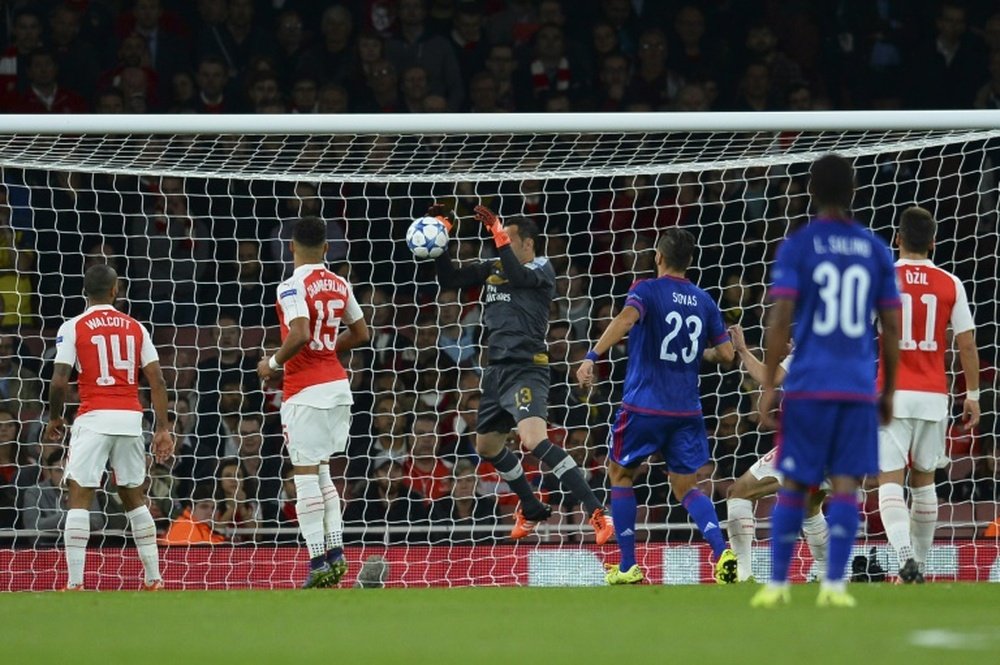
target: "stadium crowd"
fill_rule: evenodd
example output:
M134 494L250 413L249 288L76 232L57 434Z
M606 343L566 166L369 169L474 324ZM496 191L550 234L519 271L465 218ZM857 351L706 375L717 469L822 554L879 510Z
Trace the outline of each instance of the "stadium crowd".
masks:
M39 442L54 331L61 321L82 311L81 278L88 265L108 261L126 278L122 307L152 327L166 375L177 448L172 463L149 468L151 507L164 543L295 539L265 528L295 524L295 498L277 416L281 387L261 387L254 371L262 353L278 346L273 287L291 270L287 244L292 220L312 214L328 219L329 263L350 279L373 332L372 345L349 356L355 407L348 455L337 460L334 475L347 502L345 540L470 542L503 538L516 500L498 473L473 452L481 345L480 308L474 295L439 289L429 265L413 262L402 240L407 224L437 199L458 212L459 258L484 254L470 209L479 202L538 221L558 277L549 333L552 434L578 461L596 491L606 492L603 457L611 406L618 402L624 363L603 363L610 389L583 395L571 375L635 279L651 275L656 231L678 223L696 232L701 251L690 276L718 298L729 323L742 323L752 344L760 343L766 265L781 237L807 216L804 173L793 169L779 178L762 170L678 176L531 180L499 186L460 184L453 191L428 185L272 183L4 169L0 196L0 292L4 304L0 355L0 526L46 531L60 526L62 446ZM97 2L7 2L6 49L0 57L0 106L5 111L122 113L743 110L1000 107L1000 14L992 3L801 3L728 3L382 0L339 3L202 0L196 3L139 0L124 4ZM935 259L966 281L983 340L997 340L997 200L986 211L959 193L981 191L981 165L998 146L968 151L858 160L858 209L872 227L889 234L901 205L926 201L942 222ZM701 470L715 500L724 501L726 486L774 444L753 422L756 386L735 367L703 377L715 463ZM995 422L986 418L976 438L955 436L952 450L970 461L944 472L939 492L947 502L997 501ZM667 491L663 464L652 463L637 484L641 521L688 520ZM99 495L108 518L91 528L123 529L124 511L110 490ZM582 517L557 486L537 486L568 522ZM984 363L996 367L996 345L982 347ZM451 532L408 528L430 524L453 525ZM43 532L17 544L55 541ZM997 411L986 392L983 413Z

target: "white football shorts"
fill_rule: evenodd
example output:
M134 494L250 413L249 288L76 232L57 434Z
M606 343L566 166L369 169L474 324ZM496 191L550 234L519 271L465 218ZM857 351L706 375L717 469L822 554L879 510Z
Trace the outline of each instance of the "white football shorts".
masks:
M140 486L146 478L146 454L143 436L108 434L96 432L78 424L74 424L71 430L69 455L65 471L65 478L72 479L82 487L93 488L101 487L103 475L109 463L115 474L115 484L120 487L132 488Z
M945 443L948 423L946 419L935 421L910 418L893 418L889 425L879 428L879 465L881 471L888 472L906 468L909 463L917 471L930 472L935 470L945 455Z
M777 480L779 484L783 482L783 475L776 465L778 449L774 447L764 455L758 459L756 463L750 467L749 472L752 476L758 480L763 480L768 478L772 478ZM828 480L824 480L818 488L824 491L829 491L831 487Z
M340 405L328 408L319 408L298 404L282 403L280 411L283 432L291 463L296 466L312 466L325 462L333 455L343 453L346 449L349 434L351 405Z

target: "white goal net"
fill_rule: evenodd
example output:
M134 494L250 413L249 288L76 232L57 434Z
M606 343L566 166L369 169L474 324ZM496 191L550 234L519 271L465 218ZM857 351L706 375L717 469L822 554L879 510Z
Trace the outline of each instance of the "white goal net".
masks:
M301 581L308 557L298 541L293 491L277 413L281 392L259 386L255 362L279 343L274 307L276 285L290 271L289 224L301 216L318 215L329 223L329 265L351 280L373 332L372 344L345 357L356 401L347 454L332 464L344 500L349 584L370 556L385 560L388 585L600 584L603 560L618 561L614 545L595 547L581 508L537 472L533 456L522 460L529 477L555 514L536 535L516 545L508 539L515 499L495 470L475 457L473 443L483 340L478 292L440 289L431 262L415 262L403 241L407 225L438 201L460 217L450 249L457 261L489 256L492 247L470 213L481 202L504 216L527 216L537 222L558 279L547 338L551 363L550 435L579 462L600 499L608 496L605 462L610 416L620 400L625 350L617 347L599 367L602 382L590 396L575 387L574 368L619 308L632 281L654 274L653 247L658 231L677 224L695 233L699 250L689 277L718 299L728 323L740 323L752 348L760 344L769 263L786 232L809 217L805 178L810 161L831 150L854 160L858 182L854 215L888 240L903 208L921 204L940 222L933 260L963 280L972 305L983 366L983 422L976 433L953 427L948 439L949 462L938 471L939 526L927 570L932 579L999 580L996 389L1000 116L988 113L919 113L444 116L14 118L0 136L0 324L0 590L55 588L65 580L60 548L66 496L59 483L67 450L40 440L57 326L83 310L82 274L94 262L109 262L125 279L120 307L150 326L165 369L177 437L176 455L168 465L150 464L149 500L161 536L164 577L171 588L287 588ZM700 386L713 456L701 484L724 518L726 489L774 444L755 427L755 383L736 366L705 369ZM638 560L653 583L708 582L707 549L683 508L669 495L662 461L653 458L639 474ZM134 589L141 574L110 472L92 512L87 587ZM887 571L899 567L884 540L874 483L868 483L856 553L874 553ZM769 499L759 500L755 572L766 578ZM807 576L811 559L802 546L792 576ZM955 396L965 394L957 361L949 356Z

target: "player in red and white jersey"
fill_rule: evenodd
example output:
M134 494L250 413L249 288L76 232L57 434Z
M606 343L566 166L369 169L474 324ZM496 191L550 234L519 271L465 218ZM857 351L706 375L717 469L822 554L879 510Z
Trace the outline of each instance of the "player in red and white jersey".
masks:
M257 371L263 382L271 379L284 368L283 393L280 415L297 493L296 505L299 527L309 550L311 570L303 588L336 586L348 568L343 556L341 500L330 475L329 458L345 451L349 432L352 397L346 372L339 359L339 354L367 342L370 332L348 281L327 269L323 263L328 247L325 222L315 217L299 219L292 232L291 250L294 258L294 273L277 288L277 311L281 327L282 345L271 357L262 359ZM338 332L341 322L346 324L347 332Z
M138 399L140 367L151 388L151 400L157 421L151 449L158 462L169 459L174 446L167 418L167 393L157 354L147 330L133 318L113 308L119 292L117 273L104 264L90 267L84 277L84 289L88 305L84 313L65 322L57 332L46 439L55 442L62 440L65 433L64 405L72 370L78 368L78 387L81 402L72 426L65 477L69 490L64 539L68 569L67 591L83 589L86 546L90 536L89 509L109 461L114 472L119 495L126 510L137 549L145 571L144 589L153 590L161 587L155 525L147 505L143 485L146 475L146 458L142 429L142 408Z
M776 494L782 483L784 476L777 464L778 447L774 447L762 456L734 482L727 492L727 529L731 548L737 556L737 580L743 582L752 579L752 545L756 531L754 503L760 499ZM830 489L828 480L808 496L802 532L815 563L812 573L818 579L825 579L829 531L822 509L822 504ZM762 385L766 376L766 367L747 346L741 325L737 324L729 327L728 331L736 353L750 377ZM780 363L774 378L775 385L781 385L792 362L793 356L790 352Z
M938 509L934 483L934 470L945 461L945 442L949 413L949 391L945 368L945 355L948 343L946 332L950 323L968 389L963 404L963 426L969 431L979 422L979 362L975 339L974 322L963 285L954 275L934 265L928 257L934 245L936 222L927 210L912 206L902 213L896 238L900 253L896 268L901 295L901 319L900 358L892 421L879 430L879 504L886 535L900 562L899 580L906 583L923 583L923 570L933 539ZM911 505L908 511L903 489L908 465Z

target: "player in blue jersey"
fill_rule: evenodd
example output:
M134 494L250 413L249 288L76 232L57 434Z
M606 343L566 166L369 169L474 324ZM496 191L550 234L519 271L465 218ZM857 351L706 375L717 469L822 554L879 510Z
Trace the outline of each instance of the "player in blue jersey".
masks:
M699 371L702 360L729 364L736 355L718 306L707 293L683 277L693 258L695 239L690 232L673 227L662 234L655 250L658 278L638 282L631 288L623 307L578 368L577 379L585 389L594 383L594 361L628 334L629 353L622 404L616 415L610 442L609 470L612 486L611 511L621 558L619 565L607 565L606 581L610 584L631 584L641 582L644 576L635 559L635 527L637 508L632 479L639 464L646 458L658 452L664 456L673 493L691 515L714 553L716 581L723 584L737 581L737 559L726 544L713 503L696 487L696 471L710 460L699 390Z
M771 607L789 602L788 573L794 543L802 526L807 493L828 476L833 487L826 514L830 532L826 579L821 582L818 606L853 607L856 601L846 591L844 575L859 524L856 492L863 476L878 473L878 424L890 422L899 354L899 297L892 254L886 243L850 217L849 208L854 192L854 167L843 157L828 154L811 165L809 190L818 216L805 226L789 235L779 248L771 273L773 283L769 295L773 303L766 332L764 384L759 406L761 426L774 426L771 412L776 403L775 382L777 367L787 348L793 325L796 354L785 379L779 442L778 467L785 476L772 515L772 580L751 599L754 607ZM874 321L877 313L883 339L885 382L881 396L876 391L877 340Z

